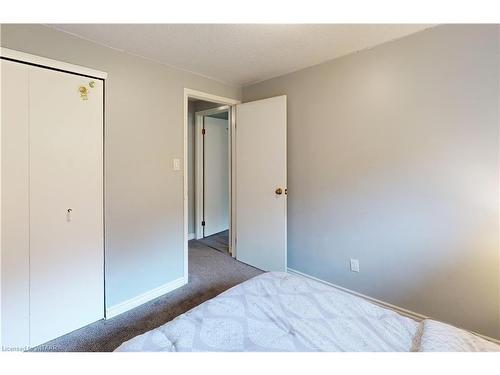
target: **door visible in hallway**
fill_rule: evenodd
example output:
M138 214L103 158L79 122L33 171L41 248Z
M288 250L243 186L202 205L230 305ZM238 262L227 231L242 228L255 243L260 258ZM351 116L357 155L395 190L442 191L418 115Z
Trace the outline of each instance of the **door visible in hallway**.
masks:
M204 134L203 138L204 146L203 148L204 152L204 200L204 237L228 230L229 228L229 182L228 121L227 119L204 116Z

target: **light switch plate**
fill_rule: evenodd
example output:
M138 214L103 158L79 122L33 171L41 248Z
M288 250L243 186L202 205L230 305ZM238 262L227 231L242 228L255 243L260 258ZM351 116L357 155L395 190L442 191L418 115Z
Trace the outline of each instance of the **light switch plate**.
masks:
M174 158L173 161L173 170L175 171L179 171L180 169L180 159L176 158Z

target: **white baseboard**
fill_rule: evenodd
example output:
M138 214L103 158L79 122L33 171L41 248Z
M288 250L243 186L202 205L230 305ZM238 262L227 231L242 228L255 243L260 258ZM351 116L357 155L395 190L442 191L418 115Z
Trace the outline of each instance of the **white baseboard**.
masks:
M432 318L400 307L365 295L343 287L337 285L315 277L299 271L295 270L291 268L287 268L287 272L293 274L311 279L336 288L343 291L356 296L360 297L380 306L390 309L402 315L413 319L419 321L426 319L432 319L437 321L437 319ZM461 328L487 340L495 343L500 344L500 340L481 334L463 328ZM450 324L452 323L443 322L443 323Z
M343 291L348 293L365 299L378 305L395 311L400 314L411 318L415 320L420 321L428 318L427 316L405 309L371 297L365 295L343 287L337 285L315 277L293 269L291 268L287 268L287 272L293 274L311 279L336 288Z
M196 239L195 238L195 233L189 233L188 236L188 240Z
M179 278L154 289L123 302L106 309L106 319L109 319L130 310L154 299L165 294L170 292L188 283L187 277L183 277Z

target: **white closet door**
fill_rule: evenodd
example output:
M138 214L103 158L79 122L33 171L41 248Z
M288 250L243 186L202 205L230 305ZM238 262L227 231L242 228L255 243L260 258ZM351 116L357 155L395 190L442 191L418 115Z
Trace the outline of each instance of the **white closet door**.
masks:
M228 120L204 116L204 127L205 131L204 138L204 219L205 223L204 232L204 237L209 236L229 229L229 185Z
M29 345L29 203L28 199L29 187L29 150L28 146L29 132L28 94L29 76L29 67L25 65L0 59L1 69L1 173L1 291L2 345L6 347L16 347L21 348Z
M30 124L30 346L43 343L104 317L103 188L103 83L99 80L40 68L32 67L30 71L29 112ZM85 86L88 91L87 100L83 100L79 92L79 86ZM94 88L89 87L90 80L94 82Z

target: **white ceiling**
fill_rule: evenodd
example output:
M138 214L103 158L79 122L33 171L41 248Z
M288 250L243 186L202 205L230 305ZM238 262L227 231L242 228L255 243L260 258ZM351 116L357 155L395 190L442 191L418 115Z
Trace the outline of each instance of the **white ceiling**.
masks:
M431 25L413 24L398 25L393 24L248 24L56 24L50 26L98 43L150 59L184 70L192 72L220 81L236 85L246 85L288 73L386 42L431 27Z

